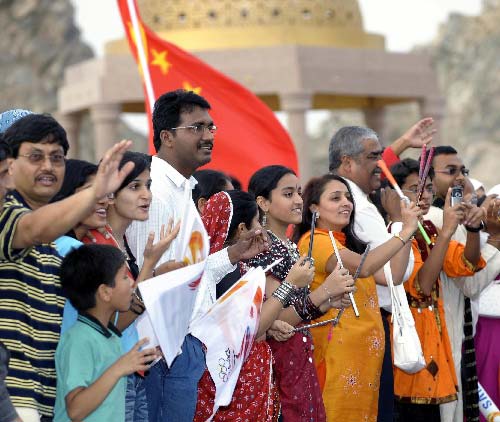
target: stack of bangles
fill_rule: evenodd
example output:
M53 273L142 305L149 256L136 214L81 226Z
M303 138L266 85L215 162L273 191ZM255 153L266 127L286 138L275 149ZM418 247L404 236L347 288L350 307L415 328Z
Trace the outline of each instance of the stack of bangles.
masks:
M294 286L285 280L280 285L274 292L272 296L281 302L284 308L292 305L298 316L303 320L307 321L321 317L324 313L314 304L309 296L310 292L309 288L306 287L298 289L294 288Z

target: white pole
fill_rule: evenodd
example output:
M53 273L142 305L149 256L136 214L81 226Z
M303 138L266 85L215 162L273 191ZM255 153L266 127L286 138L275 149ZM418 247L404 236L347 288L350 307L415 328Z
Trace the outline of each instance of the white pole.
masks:
M143 74L144 82L146 89L146 102L147 100L152 114L154 103L156 99L153 88L147 60L146 52L145 52L137 13L135 0L127 0L128 5L131 17L132 24L133 30L135 37L135 42L139 59Z

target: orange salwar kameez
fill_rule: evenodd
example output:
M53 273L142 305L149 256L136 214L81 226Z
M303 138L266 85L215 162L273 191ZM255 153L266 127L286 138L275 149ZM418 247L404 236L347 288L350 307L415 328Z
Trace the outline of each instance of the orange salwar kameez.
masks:
M447 330L443 304L440 292L440 279L436 281L429 296L425 296L420 287L418 273L430 252L429 248L418 233L412 244L412 248L414 256L414 270L410 278L404 285L411 311L413 315L427 366L416 374L409 374L394 366L394 387L396 400L404 403L423 404L438 404L450 402L457 399L457 383L450 343ZM443 264L442 270L450 277L470 276L485 266L485 261L481 258L475 269L464 258L464 245L452 240L449 244ZM435 240L437 233L435 226L429 221L424 221L427 233Z
M379 382L384 352L384 330L380 314L374 278L370 277L358 279L356 283L357 290L354 295L360 315L359 319L355 317L352 307L347 308L341 318L339 325L333 328L331 340L328 340L331 324L311 329L314 346L314 361L317 369L328 421L357 422L377 422ZM318 289L328 275L326 271L326 263L334 251L328 232L316 228L312 255L315 261L315 276L310 290ZM298 245L301 255L308 252L310 232L306 232L299 241ZM345 234L334 232L339 250L345 248ZM332 309L313 323L333 318L337 315L338 310Z

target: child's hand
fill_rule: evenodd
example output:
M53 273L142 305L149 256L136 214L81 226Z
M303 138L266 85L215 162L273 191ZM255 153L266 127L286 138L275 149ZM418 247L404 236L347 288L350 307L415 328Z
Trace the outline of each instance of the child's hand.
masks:
M143 338L135 344L133 348L119 359L115 364L120 375L121 376L126 376L138 371L145 371L149 369L149 364L157 358L156 348L151 348L140 351L141 346L149 342L149 338Z
M287 275L286 280L297 287L305 287L309 285L312 281L314 276L315 269L314 265L310 262L306 256L302 256L292 267Z

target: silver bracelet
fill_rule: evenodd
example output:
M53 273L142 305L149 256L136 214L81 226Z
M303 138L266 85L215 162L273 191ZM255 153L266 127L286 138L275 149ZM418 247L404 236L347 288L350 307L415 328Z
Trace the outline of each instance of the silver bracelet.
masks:
M295 290L293 285L288 282L289 281L284 280L273 293L272 296L279 301L280 301L284 308L288 307L293 297L294 292Z

